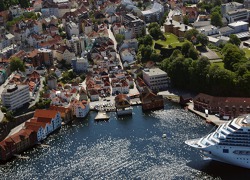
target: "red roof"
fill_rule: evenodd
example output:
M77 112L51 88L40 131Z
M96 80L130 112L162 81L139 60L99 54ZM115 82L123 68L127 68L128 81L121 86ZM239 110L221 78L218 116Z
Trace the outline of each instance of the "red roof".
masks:
M58 112L59 111L54 110L50 110L36 109L34 116L34 117L41 118L50 118L51 119L55 117Z

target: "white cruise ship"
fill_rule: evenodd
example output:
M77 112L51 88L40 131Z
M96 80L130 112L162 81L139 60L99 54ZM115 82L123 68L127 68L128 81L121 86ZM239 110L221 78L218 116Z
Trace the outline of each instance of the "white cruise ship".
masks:
M184 142L190 146L201 150L201 151L205 156L217 161L219 161L230 164L246 168L250 168L250 114L242 116L237 118L219 126L215 131L202 138L198 139L188 140Z

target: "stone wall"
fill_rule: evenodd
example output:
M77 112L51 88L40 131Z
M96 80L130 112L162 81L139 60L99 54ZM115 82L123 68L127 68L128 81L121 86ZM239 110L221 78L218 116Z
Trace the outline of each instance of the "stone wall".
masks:
M0 141L1 141L8 135L11 130L12 129L26 121L34 116L34 112L35 111L31 112L18 116L14 117L14 120L10 122L6 123L0 123Z

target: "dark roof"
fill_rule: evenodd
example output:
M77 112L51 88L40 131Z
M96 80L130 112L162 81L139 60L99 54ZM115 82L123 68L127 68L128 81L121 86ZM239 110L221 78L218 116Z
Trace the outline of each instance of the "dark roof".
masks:
M219 30L222 34L228 32L229 31L233 31L233 29L228 26L226 26L219 29Z
M207 26L211 24L211 21L195 21L193 24L193 25L195 28L199 28L205 26Z

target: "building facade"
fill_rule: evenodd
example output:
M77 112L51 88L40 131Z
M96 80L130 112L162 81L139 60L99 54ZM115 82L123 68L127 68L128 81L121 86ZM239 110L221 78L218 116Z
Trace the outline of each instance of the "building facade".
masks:
M165 72L158 68L154 68L150 69L145 69L142 71L143 75L143 79L145 83L149 86L151 90L156 91L162 90L166 89L169 85L169 78L166 72Z
M246 114L250 114L250 98L227 97L218 97L200 93L193 100L194 105L194 109L203 112L207 109L209 114L219 114L219 116L223 118L225 116L230 119L230 118L234 118L240 115Z
M27 85L18 85L14 84L12 85L8 85L4 90L1 96L3 105L4 106L12 110L13 110L17 109L21 107L25 104L29 102L30 100L29 86Z

